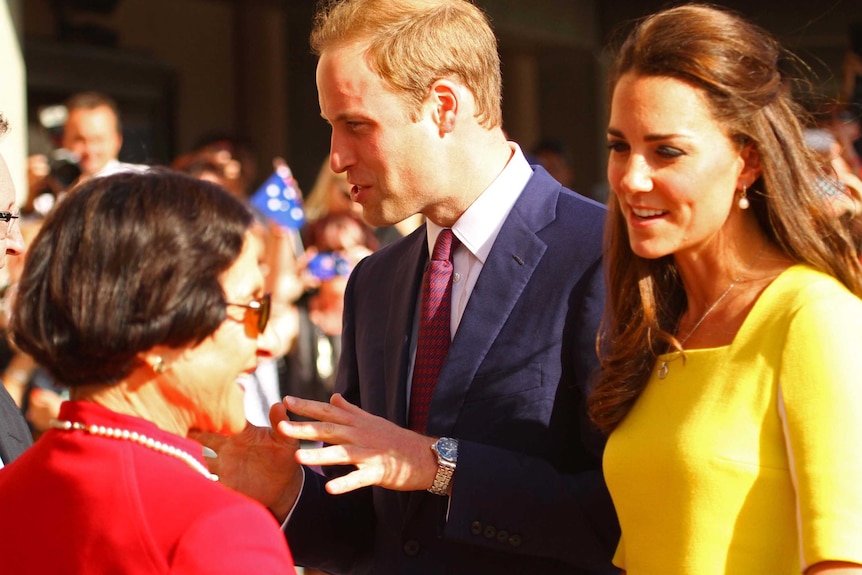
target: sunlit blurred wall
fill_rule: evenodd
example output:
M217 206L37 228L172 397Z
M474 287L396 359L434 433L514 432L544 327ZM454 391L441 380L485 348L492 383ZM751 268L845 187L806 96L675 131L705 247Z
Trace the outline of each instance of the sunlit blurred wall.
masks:
M25 69L19 35L21 16L21 0L3 0L0 4L0 111L10 123L10 130L0 140L0 150L10 169L19 201L24 201L26 190L26 161L27 139L26 80Z

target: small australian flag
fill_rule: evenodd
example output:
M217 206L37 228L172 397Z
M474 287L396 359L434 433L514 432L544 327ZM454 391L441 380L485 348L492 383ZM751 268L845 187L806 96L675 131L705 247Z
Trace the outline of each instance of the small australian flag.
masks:
M305 221L304 211L302 205L302 195L289 167L285 165L279 165L275 171L255 192L251 198L251 204L279 225L296 231L301 228Z

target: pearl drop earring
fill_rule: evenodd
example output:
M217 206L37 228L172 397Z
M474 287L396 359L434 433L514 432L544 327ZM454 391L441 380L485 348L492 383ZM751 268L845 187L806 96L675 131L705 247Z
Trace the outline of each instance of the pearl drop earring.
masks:
M152 367L156 373L161 374L165 372L167 368L167 366L164 360L161 356L157 356Z
M742 185L742 189L741 191L740 198L738 201L738 207L742 210L747 210L750 206L750 202L747 197L747 189L745 185Z

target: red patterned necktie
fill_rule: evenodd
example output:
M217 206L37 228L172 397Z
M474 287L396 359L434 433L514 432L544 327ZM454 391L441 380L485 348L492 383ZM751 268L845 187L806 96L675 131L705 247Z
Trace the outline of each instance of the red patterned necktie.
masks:
M420 320L412 384L409 417L409 428L420 433L425 432L431 399L443 363L447 355L451 339L450 328L452 280L453 266L451 260L452 254L460 243L450 229L442 229L436 241L432 256L423 279L422 286Z

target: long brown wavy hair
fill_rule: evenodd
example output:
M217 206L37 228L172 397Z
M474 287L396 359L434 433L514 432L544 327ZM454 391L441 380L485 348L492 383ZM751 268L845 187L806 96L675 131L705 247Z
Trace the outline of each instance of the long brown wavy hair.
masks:
M621 76L628 73L675 78L702 90L714 117L738 145L753 145L760 155L762 174L749 190L750 206L767 238L797 263L805 263L838 279L858 296L862 296L862 269L849 231L831 216L815 185L821 169L803 141L802 110L791 98L790 79L781 72L787 63L795 61L767 32L730 11L692 3L656 13L637 24L618 51L610 77L610 94ZM673 334L688 302L672 254L658 259L645 259L633 254L620 206L613 193L610 197L605 239L607 296L605 313L597 344L602 361L598 381L587 403L591 418L602 431L608 434L623 420L646 385L658 355L681 347Z

